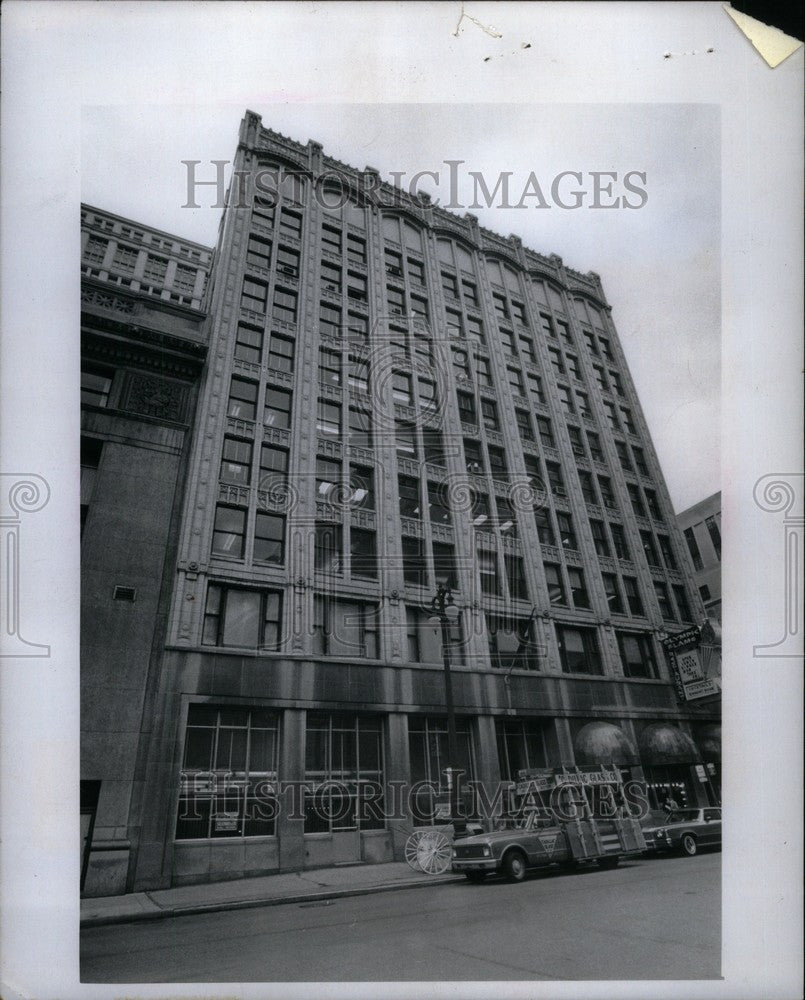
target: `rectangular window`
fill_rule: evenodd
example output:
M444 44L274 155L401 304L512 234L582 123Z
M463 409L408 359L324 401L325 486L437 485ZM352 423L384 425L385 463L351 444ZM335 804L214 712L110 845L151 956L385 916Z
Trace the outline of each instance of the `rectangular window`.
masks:
M354 508L358 508L368 511L375 511L374 470L370 467L359 465L352 465L350 469L350 505Z
M563 548L573 550L577 550L578 546L571 515L564 512L559 511L556 515L560 541Z
M347 260L352 263L365 264L367 259L366 252L366 240L351 233L347 233Z
M616 557L620 560L630 560L629 550L622 526L614 523L610 523L610 530Z
M587 433L588 446L591 458L595 461L602 463L604 462L604 455L601 448L599 434L589 431Z
M679 585L672 586L673 593L680 619L684 622L690 622L694 620L684 587Z
M399 456L410 458L416 458L417 451L416 446L416 430L415 425L407 422L395 421L395 439L396 451Z
M293 278L298 278L300 267L300 253L296 250L279 245L277 252L277 272Z
M546 462L545 466L547 474L549 486L552 493L557 496L563 497L567 495L566 492L560 465L554 462Z
M290 391L279 389L267 388L266 391L263 421L265 425L277 428L286 429L290 428L292 396Z
M411 406L413 401L412 396L412 380L410 374L399 372L392 372L392 396L395 403L399 403L407 406Z
M427 586L427 572L422 539L417 537L402 536L403 575L405 584L422 587Z
M618 372L610 369L609 374L611 383L613 388L617 395L624 397L625 394L621 378Z
M275 204L272 196L264 196L256 195L253 201L252 216L257 223L268 226L273 226L275 215Z
M446 327L448 338L456 340L463 337L463 328L461 316L458 312L450 309L446 309Z
M550 603L554 606L567 606L567 597L561 571L561 567L557 564L549 563L545 563L544 568Z
M349 338L351 342L356 343L365 344L368 338L368 317L360 314L349 312L347 316L347 322Z
M231 646L255 649L276 649L280 644L280 634L282 594L276 591L253 590L216 584L209 584L203 626L202 645Z
M464 438L463 441L465 457L465 462L468 473L475 475L479 475L483 474L484 468L482 448L479 440Z
M611 403L607 401L604 401L603 406L610 426L612 430L616 431L620 430L615 406Z
M434 564L435 582L453 590L458 589L458 579L456 570L454 549L452 545L437 542L433 542L432 547Z
M261 362L263 341L263 332L260 328L239 322L237 332L234 354L235 358L258 366Z
M407 260L408 275L411 282L423 286L425 283L425 272L423 263L413 258L408 257Z
M319 380L321 384L335 386L340 386L342 381L342 360L341 353L325 347L319 347Z
M103 373L99 371L87 370L81 370L81 403L93 406L107 407L111 390L112 380L112 373Z
M609 612L615 614L624 614L624 606L619 589L616 574L602 573L602 578Z
M615 447L622 468L627 472L632 472L633 468L627 446L623 441L615 440Z
M548 351L552 367L557 375L565 375L565 368L562 359L561 352L557 349L549 346Z
M458 377L469 379L470 377L469 360L466 352L453 347L451 353L453 367Z
M168 260L148 254L144 269L144 278L148 281L161 284L165 282Z
M327 225L322 225L322 249L335 254L341 254L342 240L342 234L340 229Z
M593 482L593 479L590 473L579 469L578 474L582 493L585 503L592 505L597 505L598 501Z
M372 449L372 434L371 413L361 409L350 407L348 417L348 438L350 446L366 449Z
M650 636L643 634L619 633L617 635L624 673L626 677L651 678L657 678L657 669Z
M521 359L534 365L538 365L538 360L533 343L528 337L518 336L518 342L520 351Z
M493 477L502 479L506 479L508 473L505 450L496 446L490 445L488 448L489 468Z
M566 343L571 346L573 345L572 337L571 337L568 324L561 320L557 320L557 327L560 338Z
M487 430L500 431L500 424L497 407L496 403L490 400L481 398L481 412L484 426Z
M253 266L267 269L270 267L271 249L271 242L253 234L248 237L248 243L246 259L247 264Z
M701 585L698 589L702 601L706 602L711 599L711 593L709 587L706 585Z
M599 365L593 365L594 375L596 381L601 391L607 392L609 388L604 373L604 369Z
M500 320L505 321L509 319L509 311L505 297L493 292L492 296L494 309L497 319Z
M549 512L545 508L535 507L534 513L538 537L541 544L546 545L555 546L555 537Z
M692 528L686 528L683 533L693 562L695 571L700 571L703 567L703 563L700 551Z
M456 393L457 398L459 417L462 423L474 426L477 426L477 419L474 398L467 393L461 392Z
M411 295L411 311L413 316L425 322L429 321L429 312L427 300L418 295Z
M673 608L670 599L667 586L663 583L655 581L654 588L661 615L664 620L674 620Z
M523 380L521 372L517 369L511 368L507 368L507 380L515 395L524 396L525 392Z
M329 459L322 456L316 456L316 500L330 501L334 494L340 492L341 476L342 467L340 462Z
M650 474L642 447L632 446L632 452L634 457L634 461L638 471L642 476L649 477Z
M494 668L507 670L518 669L534 670L539 669L538 655L539 651L534 638L533 624L527 619L519 618L509 615L501 616L486 612L485 617L491 663Z
M367 302L367 280L365 276L349 271L347 275L347 297L352 302Z
M482 549L478 549L476 554L480 574L481 586L481 592L487 595L496 596L500 594L500 583L498 575L498 570L496 553L488 551Z
M295 323L297 314L297 293L279 288L276 288L274 294L274 301L272 315L275 320L288 323Z
M362 393L368 393L369 389L369 367L367 361L350 355L348 359L348 384L351 390Z
M526 719L496 718L495 722L498 753L502 780L507 781L517 781L520 771L548 767L548 758L545 742L545 723L539 720Z
M714 516L710 516L705 519L705 524L707 528L710 538L719 561L721 561L721 536L719 524Z
M275 817L278 811L275 790L278 772L279 740L279 720L276 714L261 708L246 709L230 706L219 708L204 704L189 705L175 835L177 840L187 840L273 836L275 832Z
M108 240L94 236L90 236L87 243L84 253L84 260L89 263L102 264L105 258L106 250L108 246ZM156 260L158 258L148 258Z
M465 718L456 718L458 749L458 761L452 764L449 752L447 723L445 718L409 716L408 730L409 736L410 780L415 783L421 783L421 792L415 796L412 805L414 826L431 825L435 822L436 807L434 787L443 794L447 793L445 769L451 765L464 771L463 782L471 781L474 776L470 722Z
M640 517L646 517L646 512L640 490L638 486L628 482L627 488L633 509L635 514Z
M427 482L429 514L432 524L440 524L448 526L451 524L451 511L448 499L448 491L445 484L433 482Z
M633 435L637 435L637 429L632 417L631 410L624 408L620 408L620 412L624 426L629 434Z
M271 514L258 511L255 519L254 558L255 562L264 562L281 565L284 561L285 517L281 515Z
M505 354L514 359L517 360L517 353L514 340L514 334L509 330L504 328L500 330L499 340Z
M267 490L283 485L287 480L288 452L284 449L265 443L261 446L260 461L260 474L258 484L258 489Z
M599 354L598 347L594 336L592 332L587 330L583 330L583 336L586 344L591 353L595 355Z
M372 716L314 713L308 712L306 727L305 780L306 784L304 832L333 834L346 831L356 831L383 828L382 803L383 774L382 755L382 730L380 720Z
M485 340L482 320L474 317L466 317L466 323L467 337L477 345L484 346Z
M136 264L139 251L132 247L120 245L116 251L113 262L113 266L121 270L129 271L133 271Z
M582 418L588 419L592 419L592 412L589 406L589 398L587 394L578 390L577 389L574 393L578 411Z
M660 567L660 563L652 534L646 531L640 531L640 536L643 549L649 566L657 568Z
M522 326L528 326L525 308L523 304L512 299L511 304L511 309L515 322Z
M555 442L552 429L551 422L549 418L537 416L536 421L541 444L545 447L555 449Z
M342 314L340 308L323 302L320 304L319 319L319 327L321 335L335 339L340 339L342 335Z
M530 418L528 412L520 409L515 409L515 416L517 425L521 440L525 442L532 442L535 440ZM540 426L540 421L546 419L538 417L537 420L538 426ZM540 433L542 437L541 429Z
M252 381L233 376L231 380L227 414L230 417L252 421L256 419L256 406L258 390L258 384Z
M265 314L267 305L268 287L266 282L259 281L246 277L248 278L244 278L241 299L241 307L246 309Z
M273 333L270 340L267 363L269 368L291 374L294 370L294 362L295 344L292 339Z
M246 522L246 513L244 509L231 507L219 504L216 509L212 543L212 553L216 555L242 559L244 554L244 549Z
M663 520L662 512L660 508L658 498L656 492L653 490L647 488L644 490L647 507L650 514L653 519L659 521Z
M567 571L573 605L577 608L590 608L589 598L584 577L582 570L569 566Z
M477 288L474 282L462 278L461 284L463 292L465 304L475 307L479 306L479 302Z
M316 425L317 433L329 437L340 437L341 431L341 405L319 398L318 402L317 421Z
M489 387L493 387L493 380L491 372L489 360L477 355L474 358L476 375L479 386Z
M566 387L560 384L557 388L559 402L562 409L567 415L573 415L575 411L570 390Z
M289 236L297 239L301 239L302 229L302 215L285 208L281 208L279 230L281 236Z
M556 334L551 316L541 313L539 317L540 323L540 327L545 336L552 339L556 339Z
M376 539L375 532L351 527L350 535L351 576L354 578L377 579L378 573L376 549Z
M422 433L425 461L430 464L440 467L444 467L446 463L444 445L440 431L424 427Z
M569 353L565 355L565 360L568 371L573 378L581 382L582 378L582 373L576 356Z
M251 473L252 442L229 437L225 437L219 478L221 482L247 486L249 485Z
M317 522L315 526L314 553L314 566L316 572L338 575L342 574L343 535L341 525L331 523Z
M402 518L421 519L420 495L420 481L413 477L402 475L398 477L399 510Z
M505 553L504 560L510 599L527 601L529 597L525 575L523 559L521 557L512 555Z
M590 522L591 531L595 549L597 554L607 557L611 557L611 552L605 528L604 523L600 521L591 519Z
M677 570L677 565L669 537L664 535L658 534L657 539L664 564L667 569L672 570Z
M599 335L599 342L602 354L607 360L611 362L615 360L611 350L609 340Z
M321 263L321 283L323 289L340 294L342 290L342 274L340 266L325 261Z
M384 252L385 269L386 273L399 278L403 278L402 261L402 256L399 252L386 248Z
M595 630L556 625L556 631L563 672L569 673L593 674L597 675L602 673L600 658Z

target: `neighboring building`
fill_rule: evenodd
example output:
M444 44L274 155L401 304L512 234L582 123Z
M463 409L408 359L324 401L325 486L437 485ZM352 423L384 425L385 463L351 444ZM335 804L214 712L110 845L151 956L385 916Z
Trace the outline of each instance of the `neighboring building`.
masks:
M262 127L259 115L245 114L233 170L253 179L260 170L288 172L277 198L247 199L224 210L208 312L209 359L201 383L176 551L165 561L166 632L157 628L150 650L127 648L125 662L149 680L136 764L120 761L136 775L132 805L114 835L129 843L128 891L351 861L398 859L410 830L429 821L429 794L395 820L360 812L361 795L377 781L389 807L392 790L419 781L444 782L446 731L441 645L427 610L439 584L449 584L460 612L450 652L463 768L491 791L523 768L611 762L647 779L654 805L670 787L682 801L714 802L717 791L701 774L702 743L714 739L719 707L679 703L660 640L705 619L682 538L599 279L481 228L473 216L458 217L325 156L317 143L300 144ZM269 807L280 783L310 784L295 816L282 799L276 816ZM150 510L145 537L166 529L169 513ZM327 786L332 816L323 819L312 792ZM107 639L86 662L114 660ZM98 560L110 583L129 581Z
M81 356L81 519L82 547L81 612L82 697L81 732L82 887L93 896L119 891L125 886L129 861L132 795L138 747L148 725L148 678L160 669L164 640L164 620L175 572L178 521L199 377L206 354L201 303L213 251L85 205L82 211Z
M677 523L683 535L694 570L694 580L708 617L721 623L721 493L717 492L677 515Z

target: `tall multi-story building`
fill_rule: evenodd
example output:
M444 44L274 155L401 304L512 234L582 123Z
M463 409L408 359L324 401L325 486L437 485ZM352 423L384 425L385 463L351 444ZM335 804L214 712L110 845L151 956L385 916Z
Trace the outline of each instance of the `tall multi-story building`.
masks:
M525 768L609 762L646 779L654 805L670 787L683 802L714 801L715 789L701 774L701 742L712 737L718 709L678 703L661 640L705 618L690 564L600 280L482 228L472 215L458 216L326 156L317 142L298 143L265 128L250 111L243 121L205 309L209 354L201 381L169 593L165 632L155 636L125 835L128 862L124 888L134 890L351 861L380 861L398 857L412 828L431 821L448 754L441 641L429 609L438 586L449 586L458 612L449 643L461 767L490 793ZM281 789L307 786L290 808Z
M174 583L179 518L200 374L206 357L202 304L212 250L86 205L82 211L81 354L81 735L82 888L89 894L102 895L125 887L130 852L129 835L138 746L147 736L149 679L161 669L167 602Z
M677 516L677 524L683 535L694 570L694 580L708 617L721 622L721 495L720 491L686 509Z

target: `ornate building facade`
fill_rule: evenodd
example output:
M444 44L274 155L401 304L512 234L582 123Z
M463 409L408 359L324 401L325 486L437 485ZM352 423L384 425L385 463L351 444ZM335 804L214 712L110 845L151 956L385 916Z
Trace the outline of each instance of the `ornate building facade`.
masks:
M428 609L438 586L449 586L459 613L449 642L462 769L493 795L526 768L610 762L647 781L653 805L670 789L686 802L715 802L716 790L702 773L702 742L713 739L718 709L679 703L661 640L705 619L684 544L600 280L480 227L472 215L459 217L326 156L318 143L299 144L266 128L248 111L241 125L228 207L224 211L210 289L180 308L205 308L206 359L173 518L163 576L164 611L152 639L136 753L125 760L133 775L125 821L114 827L126 851L114 892L350 862L398 859L408 832L433 819L447 756L442 647ZM282 785L303 789L290 808Z

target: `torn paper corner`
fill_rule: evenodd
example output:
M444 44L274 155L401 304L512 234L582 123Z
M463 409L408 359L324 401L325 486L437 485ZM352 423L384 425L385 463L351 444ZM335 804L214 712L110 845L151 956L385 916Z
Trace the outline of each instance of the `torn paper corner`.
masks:
M724 3L724 9L738 27L771 68L775 68L804 44L797 39L772 26L767 25L743 13L733 9L730 5Z

